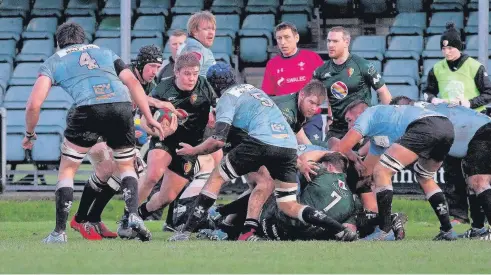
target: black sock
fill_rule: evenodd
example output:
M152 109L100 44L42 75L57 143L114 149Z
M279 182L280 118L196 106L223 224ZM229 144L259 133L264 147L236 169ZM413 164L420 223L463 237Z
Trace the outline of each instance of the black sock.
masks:
M447 203L444 195L443 192L439 191L431 196L428 200L437 216L439 220L441 225L440 229L446 232L452 229L452 224L451 226L448 208L448 204Z
M301 214L303 220L308 223L314 225L322 227L326 229L334 234L336 234L344 230L346 228L342 224L331 218L326 215L323 211L315 209L309 206L305 207Z
M80 201L79 207L75 215L76 222L81 223L87 221L88 213L91 206L98 195L100 190L96 190L93 186L98 186L95 188L100 188L101 182L95 174L92 174L85 185Z
M101 222L101 215L108 202L109 202L116 193L116 191L108 185L104 185L100 188L103 189L99 193L94 202L89 212L87 220L90 222L94 223Z
M491 221L491 189L488 189L481 193L477 196L479 202L489 222Z
M356 225L361 237L361 236L365 236L373 232L375 227L379 224L379 220L378 213L371 211L366 210L356 215Z
M259 221L255 219L253 219L247 218L244 223L244 225L241 233L246 233L251 231L252 230L257 231L259 227Z
M189 216L187 221L182 231L191 232L193 232L199 224L200 223L202 219L208 215L208 209L213 205L216 200L216 197L211 197L205 194L201 193L200 193L194 205L193 206L193 213Z
M216 210L224 217L231 214L235 214L246 209L247 209L248 203L250 196L250 194L248 194L244 196L235 200L230 203L220 207Z
M55 193L56 207L56 224L55 231L59 233L66 230L66 224L68 217L73 201L73 187L62 187L57 189Z
M470 214L470 216L472 220L471 226L474 228L480 228L484 227L485 219L486 217L482 207L481 208L482 203L479 202L479 200L475 194L470 194L468 198L469 202Z
M173 218L173 214L175 206L175 200L168 205L168 210L166 219L166 223L167 225L172 227L174 223Z
M138 210L138 182L136 178L131 176L127 176L122 179L121 186L121 187L123 194L123 198L125 202L127 211L129 212L129 214L135 213L136 214Z
M138 213L140 217L144 220L151 215L152 215L152 212L149 212L146 207L147 203L148 202L144 202L139 208L138 206Z
M379 218L379 228L385 232L389 232L391 229L392 224L391 215L391 211L393 195L393 190L383 190L385 191L378 192L376 195L379 213L378 212Z

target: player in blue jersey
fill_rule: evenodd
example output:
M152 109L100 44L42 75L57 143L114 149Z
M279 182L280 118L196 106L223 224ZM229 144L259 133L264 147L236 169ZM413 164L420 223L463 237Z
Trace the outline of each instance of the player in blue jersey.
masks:
M104 137L109 147L113 149L113 156L121 173L122 182L121 186L126 205L130 213L130 226L136 230L143 240L151 237L142 220L137 214L137 177L134 166L135 134L131 104L132 98L140 109L149 126L157 130L163 139L164 131L161 124L153 119L142 86L120 58L111 51L94 45L84 45L85 33L80 25L73 23L63 23L56 32L57 43L60 50L43 63L26 108L26 134L22 142L23 149L31 149L36 138L35 128L39 118L41 106L46 98L52 85L58 85L73 97L76 108L67 118L67 124L61 149L62 154L56 190L56 226L53 232L44 239L44 243L58 243L67 241L66 231L66 223L73 199L73 181L77 170L87 153L100 137Z
M447 116L454 126L455 136L454 142L449 152L449 155L456 158L462 158L462 169L469 189L475 193L484 213L489 221L491 220L491 161L491 152L489 148L491 148L491 118L466 107L446 103L436 104L432 104L424 102L416 102L404 96L399 96L392 100L391 104L420 106L426 109L434 111ZM482 227L476 228L472 227L467 233L469 238L473 238L491 240L491 233L483 224Z
M235 140L231 139L231 149L224 157L219 166L214 169L194 205L194 212L188 219L183 229L173 235L169 240L173 241L188 240L190 235L215 201L223 183L251 172L257 171L261 166L265 166L275 181L275 194L279 209L288 216L315 225L331 230L339 240L353 240L357 237L356 233L351 231L338 222L327 216L321 211L308 206L299 204L296 200L296 195L298 187L296 181L296 153L297 143L295 135L279 109L269 97L262 91L249 84L237 84L235 78L220 82L223 86L214 85L221 96L217 105L216 116L216 125L213 135L197 146L193 147L187 144L181 143L182 148L177 151L177 155L197 155L208 154L224 147L228 136L237 131L247 133L247 136ZM216 78L220 78L222 73L229 74L225 71L218 74L214 74ZM209 80L213 83L219 83L213 79ZM221 70L217 65L216 70Z
M435 112L412 106L388 106L384 105L369 107L364 101L355 101L346 108L345 117L350 129L340 142L333 146L332 150L346 152L352 149L362 138L366 137L370 139L370 150L364 161L367 171L361 171L363 175L373 175L374 192L376 193L379 215L379 227L365 239L372 240L393 240L394 238L391 228L391 209L393 190L391 179L394 174L414 162L414 169L416 177L427 197L441 224L440 231L434 240L453 240L457 237L450 223L448 209L444 194L433 179L436 172L440 167L454 140L454 133L453 126L447 117Z

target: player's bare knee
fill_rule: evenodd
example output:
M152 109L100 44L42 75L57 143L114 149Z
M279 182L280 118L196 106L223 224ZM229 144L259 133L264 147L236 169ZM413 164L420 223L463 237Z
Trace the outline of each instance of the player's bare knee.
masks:
M332 148L340 142L340 140L338 138L332 137L330 138L329 138L327 142L330 149L331 148Z
M116 165L114 161L110 159L109 160L105 160L101 162L100 161L96 167L95 165L95 173L100 180L104 182L107 182L112 175L116 169Z
M479 194L486 190L491 188L490 185L491 176L487 175L473 175L467 179L467 183L469 187L474 193Z

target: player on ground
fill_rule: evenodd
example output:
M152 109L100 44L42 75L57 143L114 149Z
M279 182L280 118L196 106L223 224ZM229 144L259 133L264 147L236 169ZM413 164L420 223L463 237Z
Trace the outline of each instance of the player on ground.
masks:
M365 238L369 240L391 240L391 209L393 190L391 179L394 174L414 162L414 169L416 177L441 224L440 231L434 240L456 240L456 235L450 223L448 209L444 194L433 179L436 172L440 167L454 140L454 127L447 117L435 112L412 106L390 106L382 105L370 107L362 100L357 100L346 107L345 117L350 129L340 142L332 147L333 151L346 152L352 149L361 139L366 137L370 139L370 150L364 161L366 170L361 173L365 175L373 175L373 181L379 212L379 226L374 233Z
M56 38L60 50L43 63L26 108L26 134L22 143L23 149L31 149L36 138L35 130L42 104L46 98L52 85L59 85L72 96L77 107L67 118L67 128L64 133L64 140L61 146L62 155L60 165L56 193L56 226L53 232L44 239L45 243L67 242L66 223L73 199L73 182L75 174L88 151L97 141L102 136L113 151L113 156L121 173L121 186L129 216L129 224L145 241L152 237L137 213L138 204L137 197L137 177L134 167L134 149L135 135L131 104L132 98L149 124L163 138L164 131L160 123L153 119L143 89L138 81L120 58L111 51L91 44L84 46L85 32L80 25L73 23L64 23L57 29Z
M221 96L216 110L217 122L213 135L196 147L182 142L181 147L176 153L180 155L197 155L208 154L223 148L232 127L236 131L247 131L248 136L240 140L239 144L231 144L231 150L222 160L221 164L214 169L194 205L194 213L189 218L182 231L176 233L170 239L171 241L188 240L192 232L215 201L222 185L227 181L258 170L263 165L267 168L271 176L275 180L276 198L280 210L289 216L297 218L307 223L331 229L339 240L354 240L358 235L313 207L298 204L296 200L297 185L296 180L296 150L297 144L295 136L280 111L271 99L262 91L249 84L238 85L233 78L218 92Z
M421 102L415 102L403 96L392 99L393 104L402 105L416 105L442 114L448 117L454 126L455 135L455 139L448 155L457 158L463 158L462 163L462 168L469 189L475 193L478 201L489 222L491 219L491 166L489 161L491 157L491 152L489 149L491 145L491 118L483 114L475 112L474 110L461 106L450 105L445 103L436 104L432 104ZM490 240L491 233L485 226L478 228L471 228L466 233L469 238L476 238Z
M114 195L119 189L121 182L119 173L115 173L116 168L116 164L113 159L111 150L107 146L105 142L99 142L91 148L88 153L89 159L95 171L95 173L89 177L81 197L79 208L70 223L71 228L80 232L85 239L94 240L100 240L103 238L114 238L118 235L110 231L101 220L101 215L105 207ZM131 64L129 68L133 73L143 87L146 94L155 87L154 82L154 77L160 66L162 58L162 51L156 45L149 45L141 48L139 51L136 62ZM150 106L156 106L162 108L169 105L161 101L148 97ZM139 154L137 154L138 163L144 164ZM139 170L137 167L139 177L143 171L142 166Z
M175 133L161 141L156 137L156 133L147 128L146 131L152 133L153 137L149 146L147 173L140 183L139 190L139 201L142 202L148 195L155 184L164 176L160 191L154 194L150 200L139 207L139 213L143 218L151 214L151 212L169 204L174 200L189 181L199 170L199 163L196 156L184 156L175 154L180 142L196 145L203 140L204 131L208 121L210 108L216 106L216 96L213 89L204 77L199 76L200 64L195 55L191 53L179 55L175 65L175 77L169 78L161 82L152 92L152 97L157 99L171 102L175 107L184 111L188 116L180 121Z

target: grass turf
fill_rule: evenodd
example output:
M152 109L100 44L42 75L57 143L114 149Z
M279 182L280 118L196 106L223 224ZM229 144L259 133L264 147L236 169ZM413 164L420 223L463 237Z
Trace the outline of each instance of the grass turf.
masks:
M0 201L0 273L488 273L491 267L490 254L491 248L488 242L478 241L435 242L430 240L438 232L438 224L430 207L427 202L421 201L395 199L393 207L395 211L403 211L408 214L410 221L407 227L407 239L400 242L364 242L346 243L324 242L273 242L251 243L194 241L179 243L170 243L165 240L171 235L161 231L162 222L145 222L153 232L153 240L144 244L138 241L108 240L94 242L84 241L78 233L68 228L69 243L62 245L45 245L40 242L54 227L54 201ZM108 226L115 230L117 226L115 222L119 217L123 208L123 202L119 200L112 200L104 211L103 218ZM70 218L79 206L75 201ZM460 232L468 228L462 225L456 228Z

